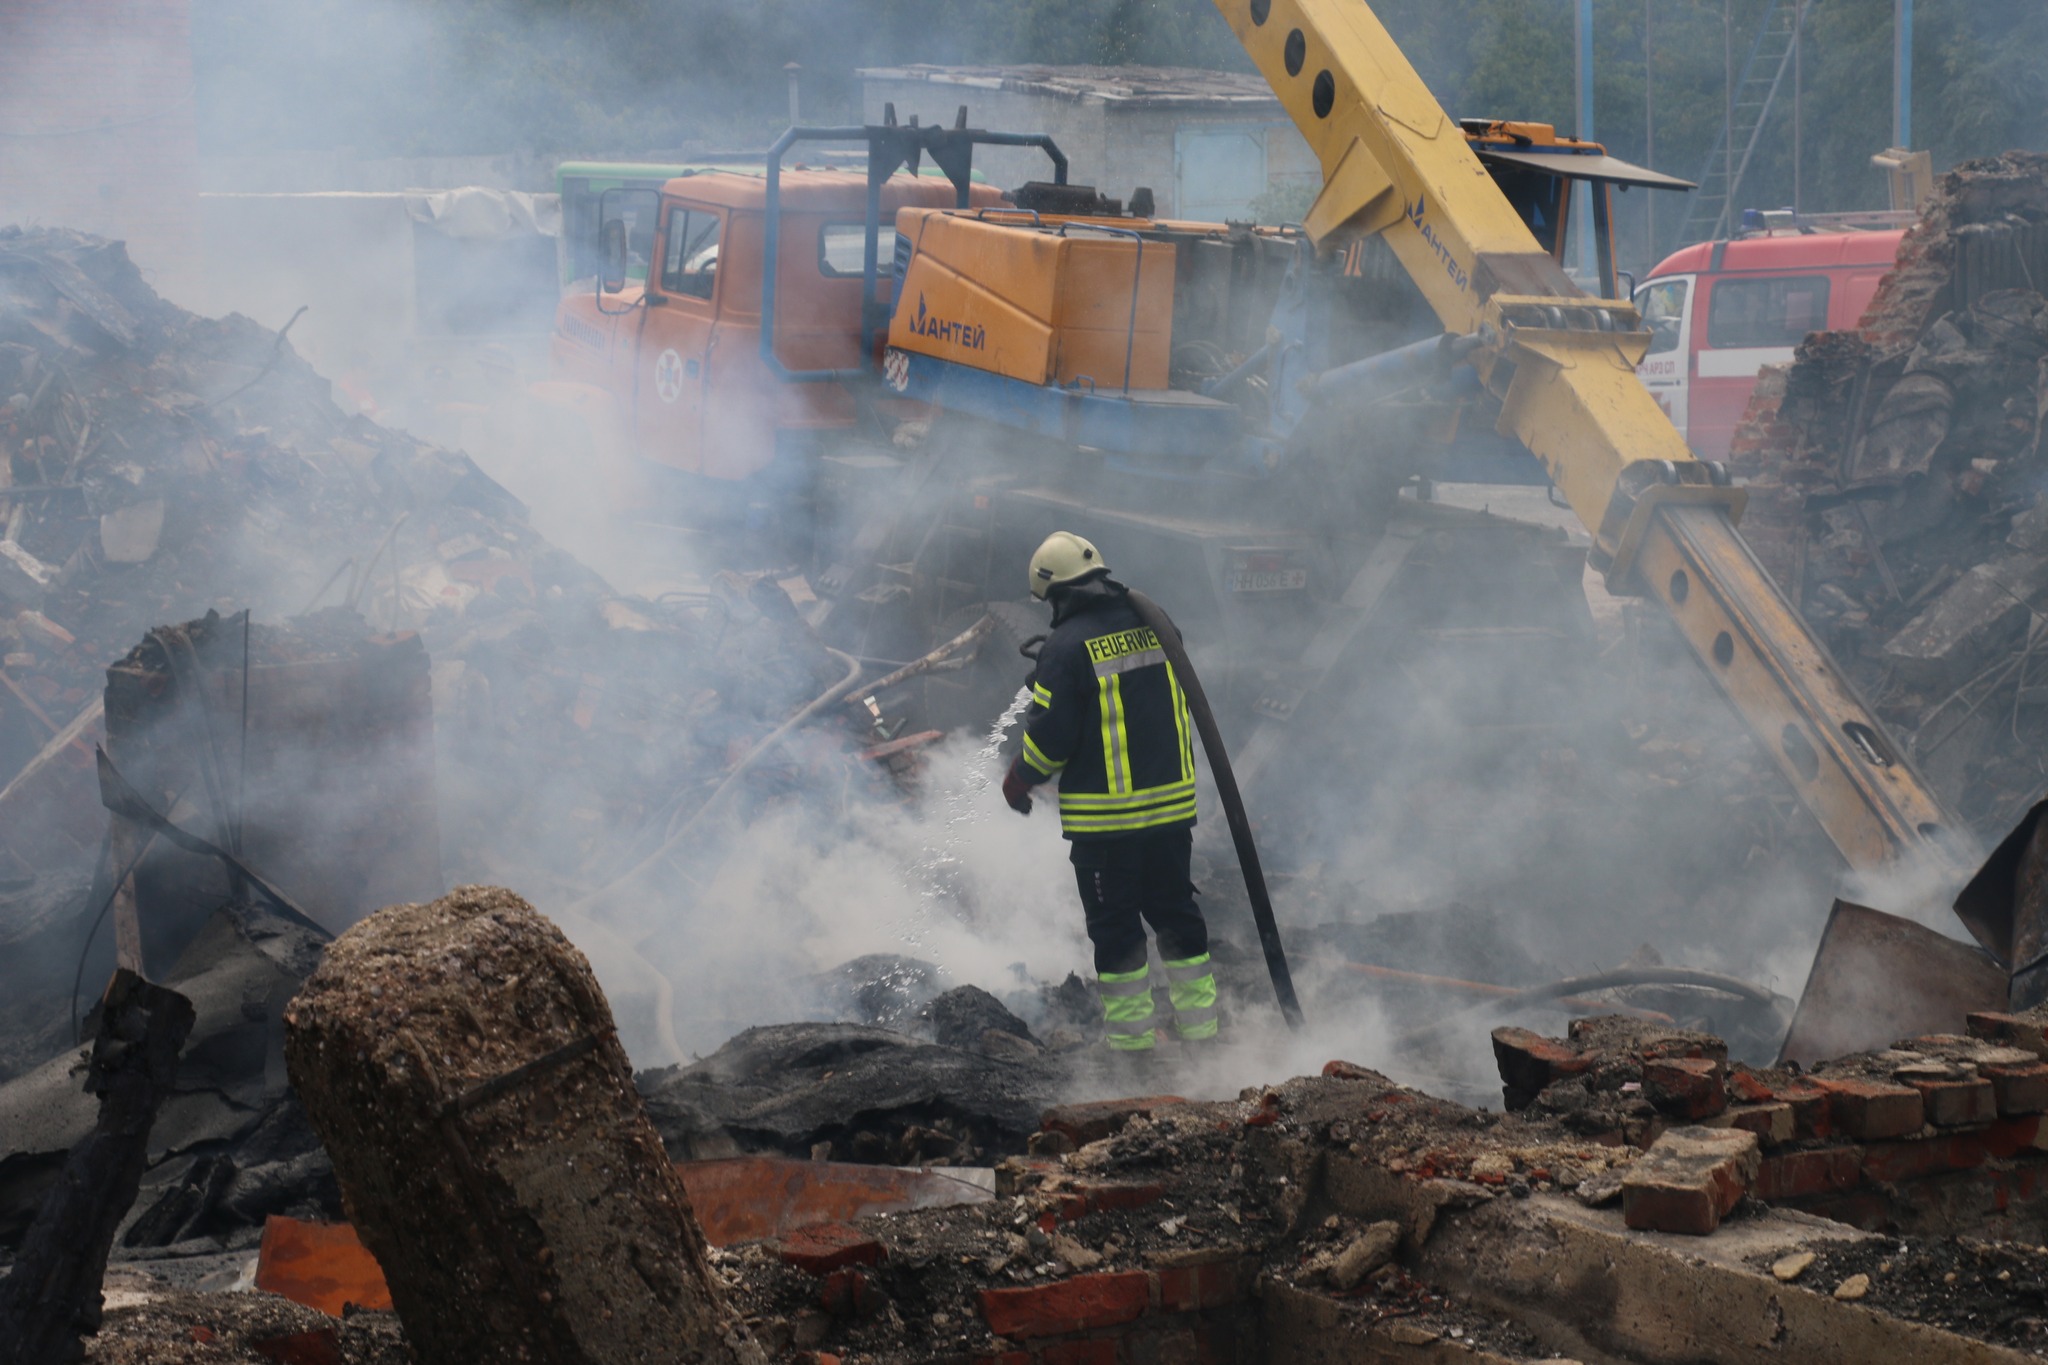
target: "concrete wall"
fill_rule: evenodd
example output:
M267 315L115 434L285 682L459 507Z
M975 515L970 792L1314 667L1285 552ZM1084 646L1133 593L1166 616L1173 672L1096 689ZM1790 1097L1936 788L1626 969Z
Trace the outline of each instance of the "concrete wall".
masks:
M73 227L127 241L134 261L159 290L180 288L195 270L198 164L189 0L0 0L0 222Z

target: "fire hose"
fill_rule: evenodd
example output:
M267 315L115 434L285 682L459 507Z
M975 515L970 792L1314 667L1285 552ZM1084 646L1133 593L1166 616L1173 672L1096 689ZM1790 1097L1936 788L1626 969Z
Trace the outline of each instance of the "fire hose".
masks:
M1127 599L1144 623L1153 630L1176 676L1199 734L1232 835L1264 955L1281 1013L1292 1030L1302 1029L1304 1021L1277 926L1254 839L1223 740L1197 674L1176 628L1158 605L1137 590L1127 590Z

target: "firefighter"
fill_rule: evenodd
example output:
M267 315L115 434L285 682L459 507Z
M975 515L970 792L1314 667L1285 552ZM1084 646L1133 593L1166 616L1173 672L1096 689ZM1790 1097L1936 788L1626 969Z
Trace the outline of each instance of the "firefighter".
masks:
M1184 695L1153 631L1144 625L1092 543L1069 532L1054 532L1029 560L1030 591L1053 608L1053 629L1037 656L1021 751L1001 784L1005 800L1022 815L1032 812L1031 787L1057 776L1060 817L1082 899L1105 1014L1107 1047L1120 1053L1148 1053L1157 1043L1145 924L1156 935L1180 1041L1192 1044L1216 1038L1219 1024L1205 921L1195 903L1189 867L1196 801L1191 722Z

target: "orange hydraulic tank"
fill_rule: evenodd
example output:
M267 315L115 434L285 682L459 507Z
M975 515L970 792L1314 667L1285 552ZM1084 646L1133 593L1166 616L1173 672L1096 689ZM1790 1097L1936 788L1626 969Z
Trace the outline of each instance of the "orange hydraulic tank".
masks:
M891 346L1044 386L1091 382L1098 390L1123 389L1128 354L1131 389L1158 390L1168 388L1175 254L1172 242L1144 241L1080 221L1042 223L1017 210L967 211L906 208L898 212L897 229L914 247L888 332Z

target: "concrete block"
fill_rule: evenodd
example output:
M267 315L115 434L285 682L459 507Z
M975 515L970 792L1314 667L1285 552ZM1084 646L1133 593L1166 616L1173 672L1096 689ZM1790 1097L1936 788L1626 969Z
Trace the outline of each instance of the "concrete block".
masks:
M1741 1130L1692 1127L1669 1130L1630 1167L1623 1181L1623 1209L1625 1225L1633 1229L1701 1235L1709 1235L1754 1183L1760 1171L1761 1153L1756 1134Z
M2026 627L2035 599L2048 591L2048 556L2016 551L1979 564L1957 579L1883 646L1883 656L1906 680L1921 686L1960 686L1996 653L2016 643Z
M1339 1291L1349 1291L1363 1283L1366 1278L1392 1260L1399 1246L1402 1235L1401 1225L1391 1220L1370 1224L1340 1254L1327 1273L1328 1282Z

